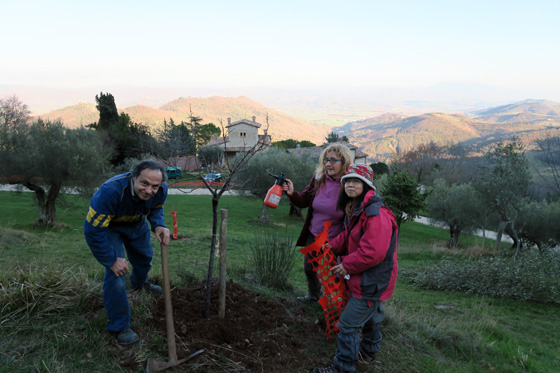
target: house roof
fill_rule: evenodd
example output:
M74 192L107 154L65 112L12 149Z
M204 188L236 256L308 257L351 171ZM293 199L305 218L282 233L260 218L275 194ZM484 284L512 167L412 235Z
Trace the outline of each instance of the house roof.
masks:
M225 141L223 136L219 136L215 135L206 145L207 146L217 146L225 144L223 143L229 141L229 136L225 136Z
M368 154L363 152L357 148L356 149L355 154L355 158L367 158Z
M244 124L249 125L254 127L259 128L263 125L260 123L246 119L242 119L235 122L231 123L230 124L229 122L226 128L232 127L240 124Z

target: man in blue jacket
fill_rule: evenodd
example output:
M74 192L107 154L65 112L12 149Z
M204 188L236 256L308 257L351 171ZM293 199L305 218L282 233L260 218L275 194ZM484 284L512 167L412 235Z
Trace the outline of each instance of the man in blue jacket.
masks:
M167 245L171 236L165 225L163 208L168 192L166 172L162 166L153 160L144 160L134 165L128 173L115 176L104 183L92 197L84 226L85 239L96 260L105 267L105 273L103 287L103 298L109 322L107 329L116 334L118 343L128 346L139 341L138 335L130 329L131 313L125 286L125 276L129 271L129 261L132 268L130 282L135 290L143 289L152 293L162 293L161 287L148 283L148 273L151 267L153 252L147 219L159 243ZM126 248L128 262L123 253Z

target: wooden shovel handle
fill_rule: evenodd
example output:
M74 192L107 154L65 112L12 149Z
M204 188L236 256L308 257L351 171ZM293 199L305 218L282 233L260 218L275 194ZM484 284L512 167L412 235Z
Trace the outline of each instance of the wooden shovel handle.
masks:
M163 277L166 323L167 336L169 355L169 362L173 363L177 361L177 359L173 314L170 285L169 274L168 259L167 246L162 243L161 246L162 270Z

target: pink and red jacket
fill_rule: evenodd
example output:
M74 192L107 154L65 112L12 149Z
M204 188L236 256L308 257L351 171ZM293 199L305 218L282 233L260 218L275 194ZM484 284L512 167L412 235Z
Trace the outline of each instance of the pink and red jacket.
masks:
M394 214L383 204L381 198L371 189L366 195L361 208L345 221L345 230L330 242L334 253L342 257L342 264L350 276L347 285L352 296L366 300L381 301L391 298L396 283L398 268L397 256L398 236L398 227L396 223Z

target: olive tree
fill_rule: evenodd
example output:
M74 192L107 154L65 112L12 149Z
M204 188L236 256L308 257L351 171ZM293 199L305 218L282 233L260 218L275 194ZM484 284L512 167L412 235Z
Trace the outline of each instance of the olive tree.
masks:
M287 152L281 149L274 147L270 147L267 151L259 153L248 162L247 167L244 172L236 177L236 182L245 193L264 198L276 180L268 174L280 175L284 174L284 178L290 179L294 184L294 189L299 190L304 189L311 179L317 166L317 160L305 155L302 156ZM263 205L260 221L265 222L269 222L268 211L268 207Z
M485 154L487 164L481 167L481 171L478 178L473 182L473 186L476 188L484 203L492 207L499 216L500 220L497 231L496 248L499 249L501 244L501 239L505 229L508 224L513 236L514 240L518 240L516 228L516 219L519 214L520 203L527 194L530 177L528 161L524 153L524 145L515 137L513 141L507 144L500 142L491 150Z
M441 179L437 179L427 199L427 206L431 222L440 225L445 225L449 227L450 236L448 247L458 247L460 235L463 233L469 233L479 227L479 217L481 208L476 191L472 185L468 184L463 184L448 186L445 181Z
M31 124L19 123L8 128L4 127L0 136L0 157L4 160L0 164L0 176L8 179L10 184L17 184L34 192L38 207L38 223L49 224L56 222L56 202L61 193L65 191L70 191L89 195L102 179L108 170L108 157L110 153L104 146L103 142L95 131L84 128L70 129L63 126L61 122L44 121L40 119Z

